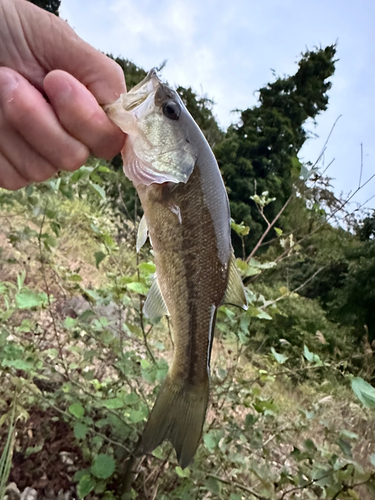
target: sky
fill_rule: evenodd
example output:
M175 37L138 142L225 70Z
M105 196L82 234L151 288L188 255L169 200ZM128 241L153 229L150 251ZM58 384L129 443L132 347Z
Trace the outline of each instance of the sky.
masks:
M60 17L66 19L79 36L101 51L126 58L147 70L168 60L161 76L173 86L191 87L200 95L204 95L214 100L214 114L223 129L238 121L238 115L232 110L248 108L257 104L257 89L274 80L273 71L279 76L294 74L302 52L337 43L337 56L336 71L331 81L328 110L319 116L316 123L306 124L311 136L299 154L301 160L315 162L319 156L333 126L337 120L320 163L323 168L331 162L326 174L333 178L332 183L336 195L356 192L361 177L362 184L375 173L375 2L370 0L239 0L144 0L61 0ZM375 178L355 194L352 201L360 205L375 194ZM375 209L375 197L364 206ZM355 210L357 205L353 202L350 209Z

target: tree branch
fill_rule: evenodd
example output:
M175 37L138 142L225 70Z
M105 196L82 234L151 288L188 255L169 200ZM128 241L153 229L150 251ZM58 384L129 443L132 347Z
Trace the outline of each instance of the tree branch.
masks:
M246 262L248 263L250 260L254 255L260 246L267 235L281 215L291 200L293 195L292 193L281 209L270 224L269 222L267 228L248 257L247 256Z
M207 474L208 477L210 477L230 486L233 486L246 492L249 493L259 500L268 500L267 498L257 493L253 490L243 484L228 480L222 478L218 476L211 474Z

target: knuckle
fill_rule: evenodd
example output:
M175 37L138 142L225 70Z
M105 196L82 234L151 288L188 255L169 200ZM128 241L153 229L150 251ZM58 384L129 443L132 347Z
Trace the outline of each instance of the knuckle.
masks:
M35 169L30 172L30 176L29 182L42 182L48 179L54 175L56 171L52 167L48 166L39 167L40 167Z
M18 93L16 88L12 93L12 95L8 94L6 98L2 102L3 113L6 119L11 125L16 126L21 123L28 119L32 110L29 103Z
M67 171L72 171L76 170L85 164L89 156L89 151L85 146L81 145L80 147L76 147L69 153L63 155L60 159L60 169Z
M91 149L95 155L101 158L109 159L119 153L122 148L124 144L125 138L125 134L116 127L111 127L102 134L101 138L94 143Z
M17 177L17 178L9 180L5 180L0 182L0 187L10 191L16 191L28 185L28 182L20 177Z
M10 191L15 191L20 189L28 185L29 181L19 174L18 174L16 170L13 170L11 174L3 177L0 174L0 187ZM0 167L1 169L1 164Z

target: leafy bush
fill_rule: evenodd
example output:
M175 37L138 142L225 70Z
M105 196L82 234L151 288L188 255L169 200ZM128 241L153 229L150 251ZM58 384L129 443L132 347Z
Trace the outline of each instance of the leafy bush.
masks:
M155 269L150 250L145 248L139 256L134 253L136 226L111 210L103 190L104 177L112 175L105 165L93 163L82 170L17 193L0 192L0 202L2 262L0 272L0 404L4 415L14 414L14 421L3 418L0 422L0 441L5 445L15 426L17 433L14 442L15 458L9 479L19 477L30 455L39 466L33 470L33 480L56 478L55 468L65 467L63 476L76 485L79 497L187 499L195 498L266 499L358 498L369 499L373 497L375 452L372 390L357 380L353 388L359 399L353 401L346 366L341 365L335 391L309 383L315 379L301 376L301 366L306 371L322 370L321 381L337 364L344 339L338 336L351 333L330 323L314 301L294 295L271 304L285 291L263 285L247 287L249 310L244 313L226 306L220 308L212 360L211 402L201 444L193 465L183 471L178 465L168 443L164 443L150 455L137 459L132 455L159 387L166 374L172 346L167 318L158 323L146 321L142 314L142 305ZM248 263L237 261L244 277L252 276L273 265L252 260ZM280 346L279 338L287 340L291 345ZM367 409L360 406L362 400L366 401Z

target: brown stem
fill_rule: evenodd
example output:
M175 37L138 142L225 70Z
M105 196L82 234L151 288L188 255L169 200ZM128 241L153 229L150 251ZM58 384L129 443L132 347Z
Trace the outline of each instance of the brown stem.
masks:
M328 267L328 265L324 266L320 268L311 276L303 283L293 290L279 297L272 301L268 302L258 309L263 310L267 307L274 304L279 301L288 297L295 293L296 293L300 290L316 277L321 271Z
M54 333L56 341L58 348L59 356L63 364L63 369L67 377L68 375L68 369L65 362L63 355L63 348L60 341L60 337L58 331L54 315L52 311L52 305L50 295L50 290L45 271L44 262L44 258L41 241L41 238L45 220L48 203L48 200L45 206L38 236L38 245L40 256L41 267L43 279L45 285L47 297L48 305L48 311L51 318Z
M211 474L207 474L208 477L210 477L230 486L240 489L249 493L259 500L270 500L265 497L255 492L255 491L248 487L240 483L235 482L231 480L227 480L215 475Z
M246 263L247 261L247 264L257 251L260 246L267 235L281 215L291 200L293 195L292 193L281 209L275 217L271 223L267 223L269 224L267 228L261 237L248 257L247 256Z
M318 478L312 480L305 484L304 485L292 488L284 492L280 498L280 500L283 500L286 495L288 495L294 491L296 491L304 489L321 480L331 475L335 472L337 472L338 471L331 470L330 471ZM337 469L340 470L342 469Z

